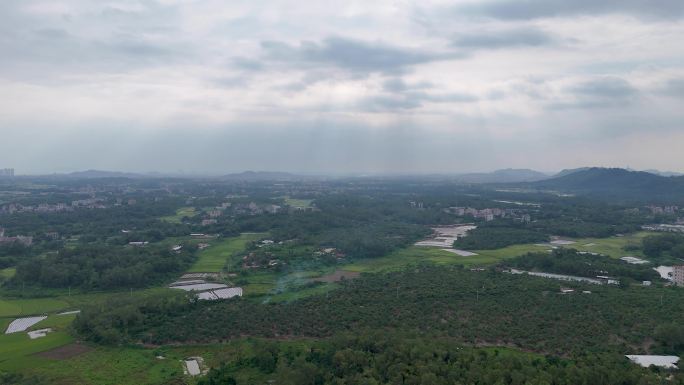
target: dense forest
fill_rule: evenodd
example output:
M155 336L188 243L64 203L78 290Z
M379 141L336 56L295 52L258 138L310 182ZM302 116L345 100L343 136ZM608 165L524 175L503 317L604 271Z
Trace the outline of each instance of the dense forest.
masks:
M567 354L591 351L638 352L672 352L672 344L658 339L653 330L671 324L671 320L684 317L684 292L675 288L637 287L626 289L596 285L562 284L590 290L593 294L560 295L558 281L489 271L476 272L455 268L424 266L402 272L366 275L360 279L343 282L342 288L326 294L288 303L263 304L248 300L234 300L218 303L191 303L180 297L146 299L138 301L123 298L111 303L84 309L74 324L75 329L82 337L95 342L114 344L138 341L157 344L188 341L220 341L247 335L266 337L328 337L338 332L371 329L412 330L429 335L448 337L465 344L492 344L515 347L551 354Z
M15 276L9 281L9 285L18 286L26 284L52 288L115 289L150 286L175 277L180 273L186 270L195 259L194 252L196 248L189 245L179 252L171 251L168 247L148 245L144 247L127 246L123 247L115 247L103 245L84 245L73 248L64 248L53 252L23 260L17 267Z
M681 263L684 258L684 235L678 234L661 234L645 237L642 242L642 246L644 254L655 261Z
M664 370L647 370L632 364L622 355L600 354L589 354L573 359L524 353L504 348L471 349L449 340L428 339L404 334L373 332L352 335L346 334L322 341L298 347L266 341L254 341L251 355L246 355L212 370L197 385L238 385L255 383L257 377L264 383L272 381L280 385L323 385L344 384L373 385L408 384L413 385L492 384L579 385L583 384L624 385L636 385L661 384L669 378L668 384L684 384L684 377L678 374L670 378L671 372Z

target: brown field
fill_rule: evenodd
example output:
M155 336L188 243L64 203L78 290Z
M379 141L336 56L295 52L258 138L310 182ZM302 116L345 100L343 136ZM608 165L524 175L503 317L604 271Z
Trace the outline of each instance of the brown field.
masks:
M359 277L361 273L356 272L341 270L336 270L335 272L330 274L315 278L312 279L313 281L318 282L324 282L328 283L341 281L343 279L354 279Z
M45 358L57 360L65 360L93 350L91 347L77 343L73 343L68 345L67 345L39 353L36 354L39 356Z

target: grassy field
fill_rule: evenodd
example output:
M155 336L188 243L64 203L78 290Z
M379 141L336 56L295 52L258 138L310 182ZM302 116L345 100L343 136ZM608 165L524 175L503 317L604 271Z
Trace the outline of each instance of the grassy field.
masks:
M193 207L184 207L179 209L178 209L175 215L167 216L160 218L161 220L172 223L181 223L184 217L192 217L197 215L196 209Z
M492 262L479 256L469 257L464 257L438 248L418 247L412 246L404 249L397 250L384 257L369 259L363 259L341 267L343 270L359 272L375 272L397 270L409 265L427 261L439 264L462 264L466 266L478 265Z
M313 200L307 199L295 199L288 197L284 197L285 204L292 207L298 208L302 208L302 209L311 207Z
M524 244L520 245L514 245L503 248L491 250L480 250L472 251L479 255L471 258L479 258L485 260L489 263L496 263L503 260L512 258L532 252L546 252L552 248L545 246L540 246L533 244Z
M428 261L438 264L461 264L467 267L471 266L493 264L531 252L546 252L550 250L550 246L541 246L534 244L520 244L492 250L473 250L479 255L467 257L463 257L438 248L410 247L396 251L386 256L373 259L360 260L341 267L345 270L361 272L374 272L400 269L406 266L424 261ZM617 258L627 255L632 255L642 257L641 251L625 251L624 247L628 245L640 245L642 239L650 233L640 232L619 237L567 239L577 242L575 244L564 246L582 251L596 252Z
M189 270L189 272L220 272L233 254L244 250L248 242L256 240L265 236L265 233L246 233L236 237L227 239L207 241L212 245L204 250L198 252L198 260Z
M614 258L619 258L627 255L640 257L644 256L641 250L629 251L625 251L624 247L628 245L636 245L640 246L643 238L653 233L639 232L638 233L630 234L620 237L598 238L587 238L573 239L576 243L568 246L568 247L583 251L595 252L610 256Z
M201 356L209 367L217 367L226 362L233 362L238 358L253 355L253 338L235 340L221 344L176 346L169 346L152 349L129 347L96 347L89 352L66 360L50 360L40 359L31 373L41 374L49 379L51 384L130 385L154 385L184 383L193 384L195 380L183 375L181 360L187 357ZM235 375L239 384L266 383L270 377L250 367L241 370ZM306 339L277 342L294 347L305 346L310 343ZM156 355L161 355L164 359L158 359Z
M73 339L66 331L55 331L42 338L31 340L26 333L22 333L4 334L0 335L0 370L6 370L19 371L27 369L33 370L43 359L33 354L44 351L64 345L73 341Z
M151 349L97 347L93 350L65 360L53 360L43 359L37 363L34 373L41 374L51 379L50 383L63 384L122 385L162 384L167 383L172 379L182 377L182 365L180 360L185 357L179 354L166 355L164 359L157 359L155 351Z
M59 298L47 298L25 299L6 299L0 298L0 317L26 316L27 315L42 314L61 310L70 307L69 303Z
M3 279L8 279L12 278L15 274L16 273L16 269L14 268L7 268L3 269L0 269L0 280Z
M45 337L32 340L28 336L26 332L20 332L9 334L0 334L0 370L20 370L26 368L33 368L41 358L34 356L34 354L70 343L74 340L66 331L67 327L74 319L76 315L50 315L48 318L32 326L29 330L33 330L47 328L52 328L53 332L50 333ZM0 319L0 325L3 333L12 318Z

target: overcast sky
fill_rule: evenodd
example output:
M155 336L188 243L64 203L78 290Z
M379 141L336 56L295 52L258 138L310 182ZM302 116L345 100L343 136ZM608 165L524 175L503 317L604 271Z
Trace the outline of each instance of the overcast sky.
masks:
M89 169L206 173L263 170L303 172L371 172L414 173L480 171L512 167L547 171L589 165L684 171L684 0L637 0L329 1L87 0L0 0L0 167L15 167L18 173L47 173Z

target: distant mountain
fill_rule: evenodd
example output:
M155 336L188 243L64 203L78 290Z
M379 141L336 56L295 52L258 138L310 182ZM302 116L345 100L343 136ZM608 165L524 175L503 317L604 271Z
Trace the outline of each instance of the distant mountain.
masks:
M244 171L246 172L228 174L221 177L220 179L236 181L287 181L296 180L311 179L314 177L303 176L285 172L254 171Z
M560 177L574 173L581 171L585 171L590 169L592 167L584 167L580 168L570 169L565 169L554 175L552 176L555 178Z
M121 172L111 171L95 170L91 169L91 170L72 172L73 173L64 174L64 176L71 178L85 179L100 178L141 178L146 176L142 174Z
M582 195L590 195L616 199L630 199L646 201L684 201L684 177L665 177L642 171L633 171L617 168L589 168L568 173L545 180L534 182L529 185L536 188L576 193Z
M457 180L467 183L507 183L532 182L550 178L549 175L530 169L510 169L502 169L487 173L473 173L458 175Z
M684 176L684 174L682 173L670 171L661 171L653 169L648 169L650 170L644 170L644 172L652 173L653 174L666 177L677 176Z

